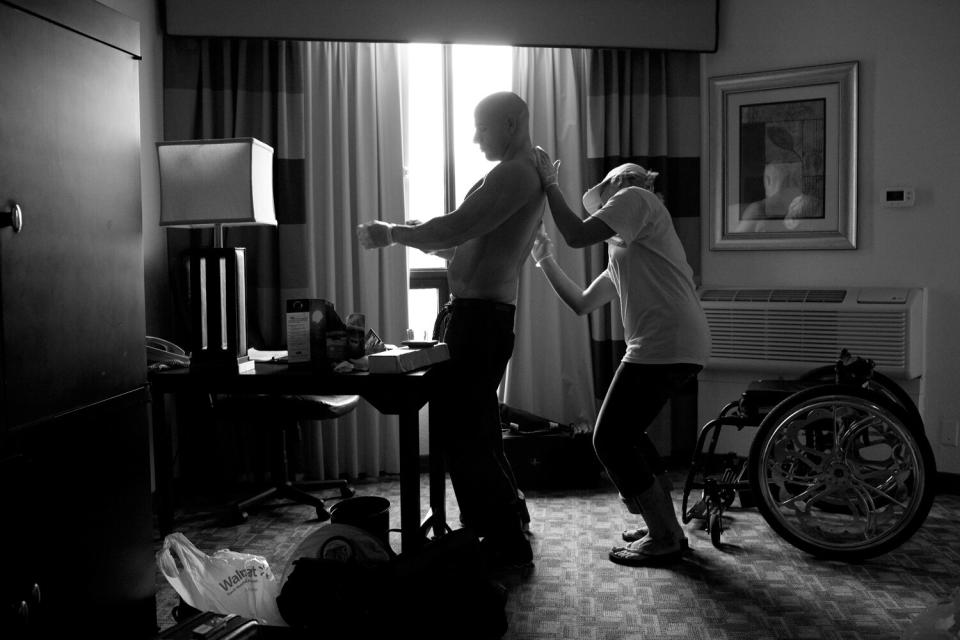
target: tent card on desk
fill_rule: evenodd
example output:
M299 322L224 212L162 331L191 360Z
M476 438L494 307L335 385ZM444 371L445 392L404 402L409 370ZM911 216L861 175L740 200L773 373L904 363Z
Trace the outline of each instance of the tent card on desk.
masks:
M368 355L370 373L404 373L412 371L437 363L448 360L450 356L447 344L441 342L427 348L396 348Z

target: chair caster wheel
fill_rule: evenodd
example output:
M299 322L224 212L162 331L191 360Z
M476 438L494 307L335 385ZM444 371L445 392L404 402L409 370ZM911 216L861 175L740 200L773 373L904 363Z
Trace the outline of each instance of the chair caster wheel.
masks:
M340 489L340 494L342 499L353 497L356 493L355 489L349 486L345 486Z

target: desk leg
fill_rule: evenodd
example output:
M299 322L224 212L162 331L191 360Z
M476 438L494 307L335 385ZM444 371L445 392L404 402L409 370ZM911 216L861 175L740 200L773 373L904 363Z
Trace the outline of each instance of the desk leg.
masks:
M419 548L424 541L420 533L420 485L419 462L419 417L417 409L400 413L399 418L400 478L401 552L407 552Z
M428 455L429 473L429 485L430 525L433 530L433 536L438 537L448 532L445 513L445 491L446 475L444 461L440 444L439 429L431 422L428 427L428 435L429 451Z
M165 409L166 394L151 392L153 447L155 474L155 501L159 531L161 536L165 536L173 530L172 463L172 451L171 435Z

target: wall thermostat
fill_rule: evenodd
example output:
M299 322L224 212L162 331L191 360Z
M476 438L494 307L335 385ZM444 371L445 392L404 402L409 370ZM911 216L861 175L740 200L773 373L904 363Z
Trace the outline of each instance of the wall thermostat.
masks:
M887 208L896 207L912 207L915 203L915 190L911 187L888 187L883 190L883 206Z

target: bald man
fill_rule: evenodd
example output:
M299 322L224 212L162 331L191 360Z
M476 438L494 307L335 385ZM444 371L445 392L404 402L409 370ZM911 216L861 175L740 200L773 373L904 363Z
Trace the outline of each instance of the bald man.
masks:
M366 250L400 244L440 255L448 260L447 275L451 299L438 316L435 336L449 345L451 359L443 373L443 389L430 401L431 425L440 425L444 456L464 522L480 535L492 566L528 564L533 556L522 527L519 489L503 450L497 390L514 347L514 321L520 271L527 257L541 219L544 200L539 175L531 157L527 104L513 92L501 92L486 97L475 107L475 141L488 160L499 161L469 192L457 209L426 222L400 225L376 221L358 226L358 241Z

